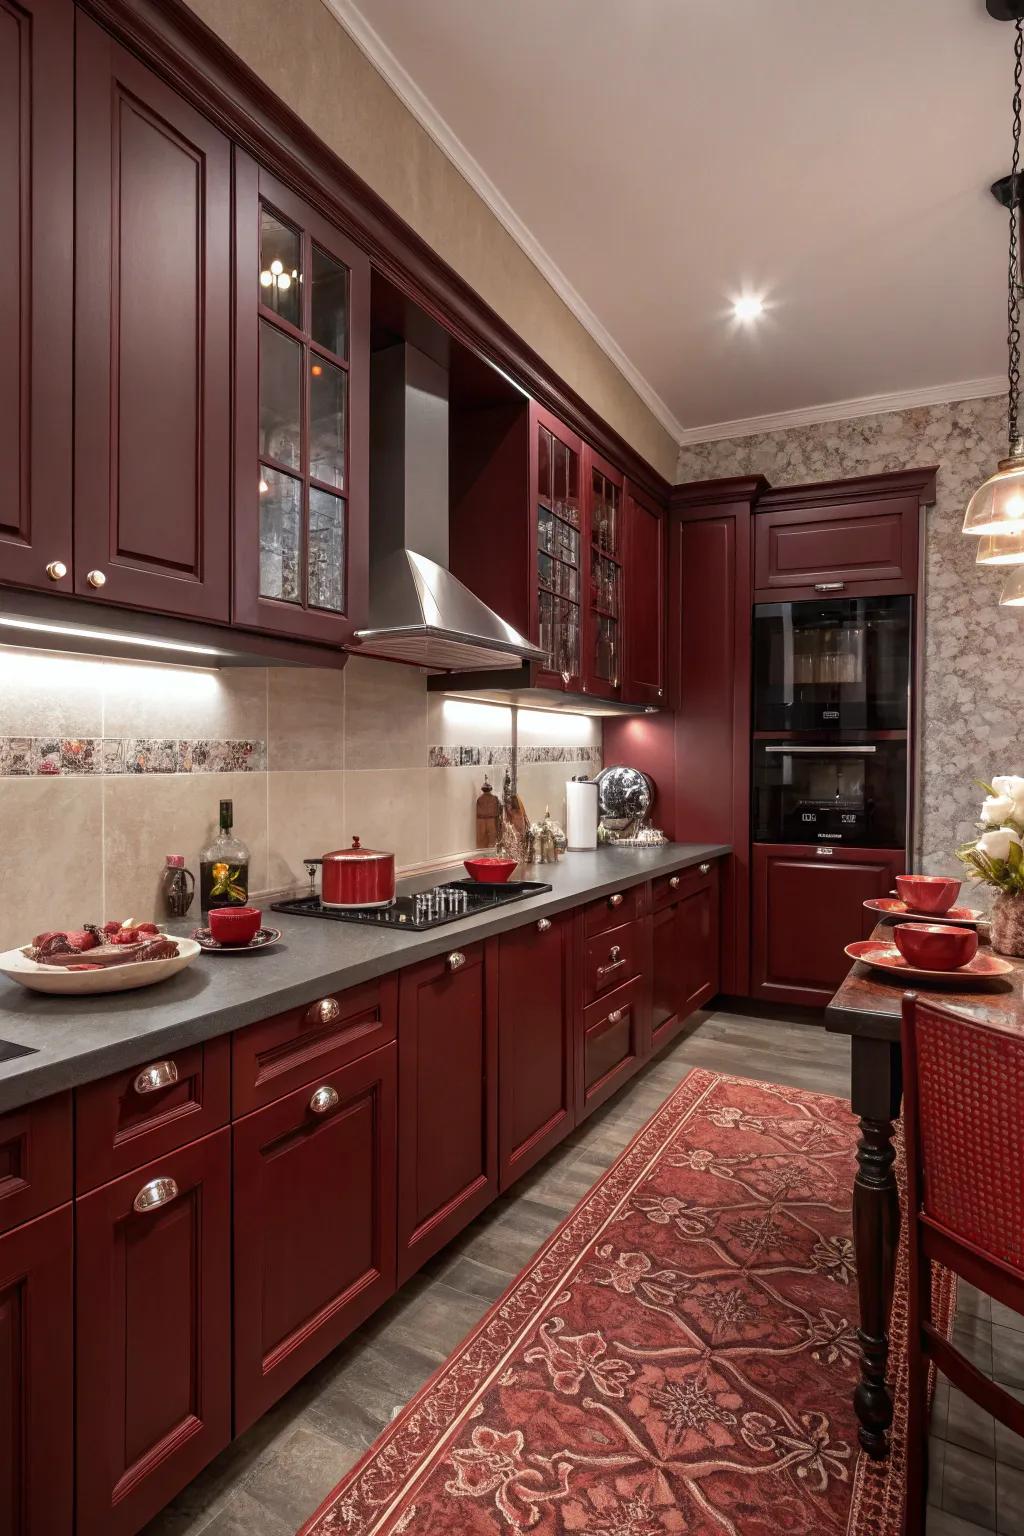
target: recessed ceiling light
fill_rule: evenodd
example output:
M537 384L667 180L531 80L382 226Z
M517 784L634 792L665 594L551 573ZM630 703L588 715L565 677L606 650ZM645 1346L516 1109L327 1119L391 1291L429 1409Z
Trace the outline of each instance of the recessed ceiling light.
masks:
M761 297L754 295L743 295L733 301L733 316L737 320L746 324L760 317L764 310L764 302Z

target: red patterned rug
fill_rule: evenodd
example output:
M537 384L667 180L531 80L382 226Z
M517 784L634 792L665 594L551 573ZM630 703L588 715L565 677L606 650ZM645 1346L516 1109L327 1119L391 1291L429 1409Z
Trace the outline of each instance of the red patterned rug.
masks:
M831 1097L694 1070L477 1326L306 1524L299 1536L515 1536L723 1536L899 1536L902 1447L879 1469L859 1456L851 1396L857 1373L856 1292L850 1214L856 1131L848 1106ZM905 1273L900 1266L893 1334L905 1329ZM946 1286L940 1315L950 1321L953 1295ZM898 1379L904 1352L897 1336L893 1354Z

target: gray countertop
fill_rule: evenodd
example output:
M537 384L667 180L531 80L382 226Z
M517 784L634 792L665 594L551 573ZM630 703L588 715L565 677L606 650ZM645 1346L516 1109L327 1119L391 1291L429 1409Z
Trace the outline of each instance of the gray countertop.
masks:
M536 866L527 877L551 883L552 890L431 931L408 933L274 913L264 920L282 928L282 941L269 950L233 955L201 955L182 973L148 989L76 999L34 993L0 976L0 1112L221 1034L475 940L498 934L622 888L729 853L728 845L682 843L641 850L602 850L566 854L558 865ZM5 1044L27 1048L30 1053L2 1059ZM421 887L462 873L451 870L418 882ZM187 934L195 924L190 921L175 930Z

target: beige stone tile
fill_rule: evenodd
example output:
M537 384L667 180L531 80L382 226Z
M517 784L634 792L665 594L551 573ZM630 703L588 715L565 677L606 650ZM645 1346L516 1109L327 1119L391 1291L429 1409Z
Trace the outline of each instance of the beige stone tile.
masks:
M579 715L567 712L541 711L520 708L517 723L519 747L532 746L549 747L553 746L600 747L602 739L602 724L600 718Z
M318 668L273 668L268 671L268 767L273 770L299 770L340 769L343 765L345 671Z
M77 925L102 919L102 782L97 778L0 778L0 866L3 875L0 890L0 951L26 942L43 929Z
M349 770L345 774L345 841L355 835L360 837L364 846L394 852L399 867L425 862L428 856L428 799L430 774L439 771L422 768Z
M315 771L294 771L272 772L268 776L268 885L271 890L294 884L308 890L307 877L302 861L304 857L316 857L345 844L344 795L344 773L339 769Z
M108 662L104 668L104 735L114 737L148 737L182 739L241 739L267 740L267 670L262 668L227 668L219 670L170 666L153 663Z
M345 670L345 723L344 766L349 769L398 768L424 768L427 760L427 699L425 674L416 668L353 656Z
M513 713L512 708L447 697L441 693L428 694L428 745L510 746L513 734Z
M96 659L4 646L0 650L0 736L96 737L102 734L102 693L105 664Z
M477 767L454 767L429 769L428 832L428 858L441 859L476 850L476 801L482 787L484 774L489 770ZM490 770L493 786L495 770ZM500 779L495 787L500 794Z
M199 852L216 832L220 798L233 799L235 833L250 849L250 890L255 894L267 889L267 777L264 773L127 775L103 779L104 821L104 868L106 917L150 919L161 916L159 894L166 853L182 853L199 883ZM198 893L190 915L199 916Z
M573 774L585 771L585 766L577 763L540 763L536 764L521 764L518 771L518 789L531 821L539 821L549 806L553 817L564 830L565 824L565 783Z

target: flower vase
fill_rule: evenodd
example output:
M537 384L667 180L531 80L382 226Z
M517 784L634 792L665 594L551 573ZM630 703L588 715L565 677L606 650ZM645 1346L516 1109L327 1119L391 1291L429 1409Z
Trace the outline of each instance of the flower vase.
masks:
M1001 893L995 898L991 913L991 944L994 951L1007 956L1024 957L1024 894Z

